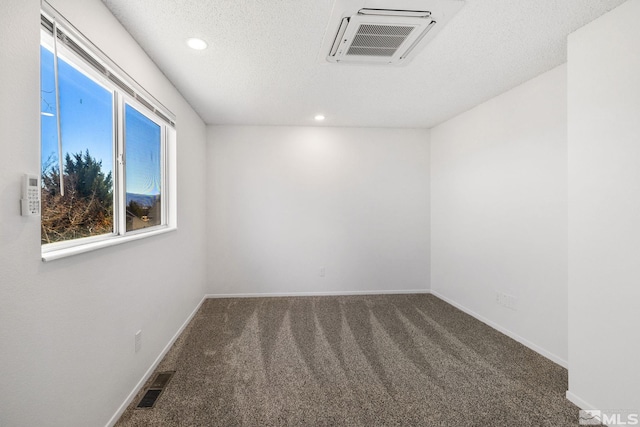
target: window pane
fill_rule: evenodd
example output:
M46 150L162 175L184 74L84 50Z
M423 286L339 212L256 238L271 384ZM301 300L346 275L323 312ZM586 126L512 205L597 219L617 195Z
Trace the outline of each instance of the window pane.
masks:
M41 239L43 244L105 234L113 233L113 181L112 177L113 149L113 93L104 88L62 59L58 58L58 73L62 146L62 154L58 148L56 98L53 53L41 45L41 108L42 196L42 228ZM64 195L61 195L59 161L61 156L63 160Z
M126 230L130 231L162 224L162 215L161 186L162 179L161 156L161 128L153 121L129 105L125 107L125 148L126 170L126 202L127 206L126 219Z

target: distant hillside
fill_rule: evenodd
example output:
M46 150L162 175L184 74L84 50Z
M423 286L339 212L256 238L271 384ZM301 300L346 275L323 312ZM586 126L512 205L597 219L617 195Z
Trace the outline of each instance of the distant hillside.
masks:
M128 206L131 201L134 201L141 206L146 207L152 207L156 201L160 200L160 195L150 195L131 193L126 193L126 203Z

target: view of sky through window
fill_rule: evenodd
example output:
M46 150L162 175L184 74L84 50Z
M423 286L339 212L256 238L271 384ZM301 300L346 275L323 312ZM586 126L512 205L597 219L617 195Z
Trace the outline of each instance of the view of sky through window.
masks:
M114 207L113 203L115 175L114 164L115 143L114 132L114 91L106 88L60 57L58 59L58 77L62 150L60 154L58 138L54 65L54 54L46 47L41 45L41 115L42 207L42 242L47 243L112 233L114 229ZM125 103L124 117L126 232L161 224L162 218L161 184L162 180L162 157L161 126L130 105ZM60 194L60 158L63 162L64 195Z
M126 189L127 193L150 195L159 195L161 187L161 158L161 130L160 126L132 107L127 105L125 111L126 135L125 139L126 145Z
M102 171L106 174L113 170L113 96L111 92L96 83L63 60L59 58L58 65L60 92L61 124L63 160L66 154L84 153L88 149L91 156L102 163ZM52 159L56 165L59 159L58 146L54 69L52 52L41 46L41 111L46 114L41 115L42 137L42 157L43 167Z
M58 72L59 112L56 107L56 85L54 71L54 54L41 45L41 150L42 172L41 207L41 240L43 244L114 233L113 198L113 177L114 137L113 132L114 93L79 71L60 57L58 61ZM59 118L63 149L60 151L57 124ZM61 190L60 182L64 182L64 195ZM60 159L63 163L60 171Z
M125 150L126 166L125 170L127 214L127 231L134 230L160 224L161 220L161 127L130 105L125 106Z

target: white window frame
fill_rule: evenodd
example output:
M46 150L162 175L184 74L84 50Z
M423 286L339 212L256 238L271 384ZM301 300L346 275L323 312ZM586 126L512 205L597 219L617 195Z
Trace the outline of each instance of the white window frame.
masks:
M107 57L49 5L43 1L41 13L48 21L53 22L70 39L95 61L105 69L107 73L126 87L125 89L115 83L81 56L57 40L58 56L99 85L113 93L114 110L112 119L113 125L113 169L112 174L114 199L113 204L113 232L101 235L75 239L41 245L42 261L49 261L166 233L177 229L176 183L176 139L175 116ZM126 228L125 127L125 108L127 104L161 127L161 224L127 232ZM42 28L41 45L51 50L54 41L53 34Z
M165 199L167 195L167 176L168 172L167 167L167 136L170 132L167 127L160 119L149 113L145 106L126 94L118 94L116 107L119 112L118 117L122 119L117 122L119 140L117 141L118 153L125 157L126 106L129 105L160 127L161 133L160 137L161 139L160 161L161 165L161 211L162 223L156 226L130 231L126 231L126 215L120 215L118 219L118 228L128 235L148 232L161 227L165 227L165 220L169 213ZM126 210L126 169L125 164L119 157L117 161L120 172L118 175L118 197L119 201L118 205L123 206Z

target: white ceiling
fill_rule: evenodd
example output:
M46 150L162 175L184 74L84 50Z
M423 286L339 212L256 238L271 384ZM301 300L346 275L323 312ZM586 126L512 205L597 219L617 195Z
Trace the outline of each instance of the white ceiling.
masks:
M332 0L102 0L208 124L277 125L317 125L313 118L318 112L327 116L324 125L341 126L429 128L550 69L566 61L566 38L568 34L618 5L625 0L467 0L465 6L406 67L332 64L321 61L326 54L321 49L333 4ZM209 48L203 51L190 50L184 43L188 37L201 37L209 43Z

